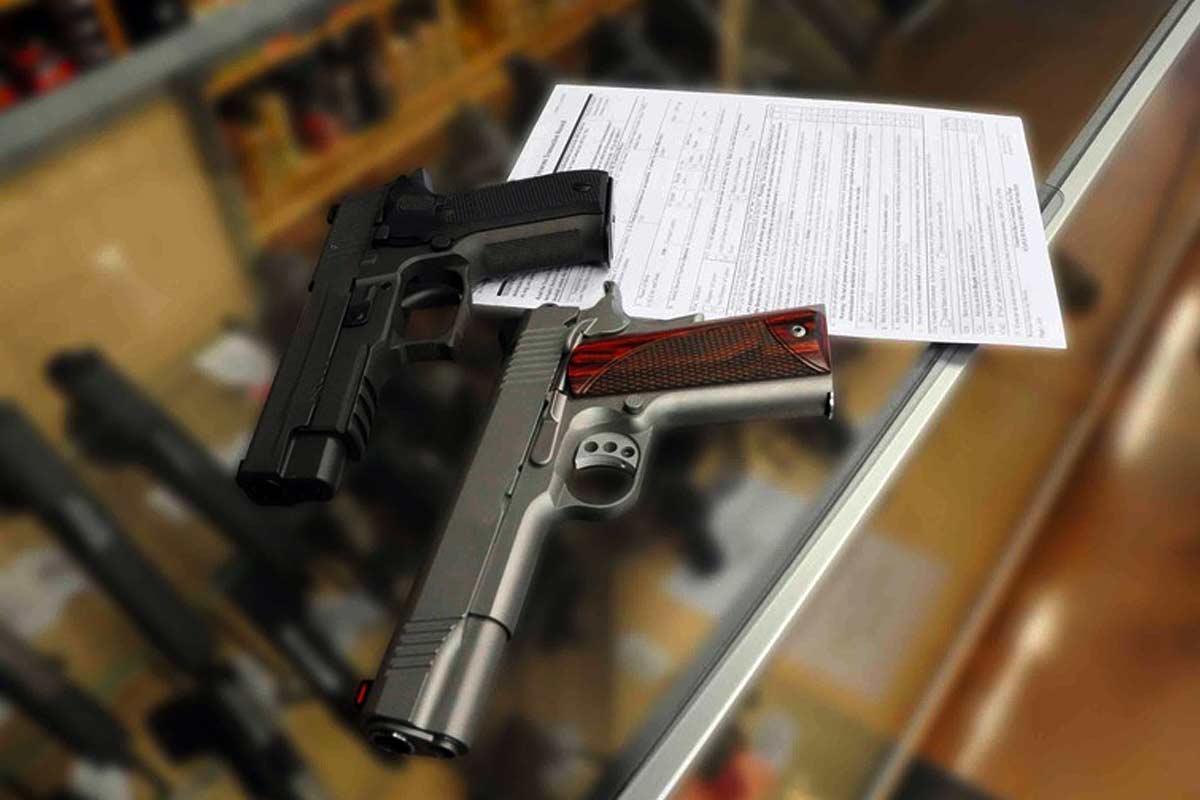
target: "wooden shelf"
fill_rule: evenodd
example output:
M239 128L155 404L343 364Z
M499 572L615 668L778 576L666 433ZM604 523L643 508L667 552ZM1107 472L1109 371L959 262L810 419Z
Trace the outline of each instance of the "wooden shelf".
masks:
M335 148L310 160L293 178L252 205L252 227L255 240L261 244L271 240L363 178L429 140L442 130L464 100L486 101L497 96L507 85L503 62L518 51L536 57L550 56L579 39L601 15L617 13L634 5L638 0L581 0L577 4L556 13L531 30L473 56L448 77L405 99L389 119L343 142Z
M284 33L271 38L250 54L226 64L217 71L205 86L205 95L211 102L260 77L272 70L314 49L324 41L381 13L397 0L362 0L337 9L322 23L302 34Z

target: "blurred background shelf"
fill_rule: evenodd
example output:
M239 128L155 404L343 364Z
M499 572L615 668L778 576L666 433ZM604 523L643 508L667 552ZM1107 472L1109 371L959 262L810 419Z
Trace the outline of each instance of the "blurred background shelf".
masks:
M50 53L71 66L61 80L35 87L28 78L7 68L0 72L0 97L9 95L9 103L0 102L0 172L20 172L42 159L53 157L58 148L126 113L134 113L138 104L183 82L285 28L333 6L333 0L279 0L270 3L244 2L212 8L160 29L145 28L136 37L112 0L97 0L90 10L112 53L91 63L85 63L85 50L72 40L47 0L6 1L13 13L0 17L0 46L11 53L31 42L48 43Z
M395 6L398 0L362 0L334 8L327 20L303 33L283 32L269 38L252 52L221 67L205 86L205 96L210 100L215 100L294 58L312 50L322 42Z
M507 39L468 59L447 77L400 101L396 111L385 121L319 155L309 157L287 182L252 204L253 234L259 245L268 242L378 168L403 158L405 153L425 143L442 130L464 101L487 103L496 99L506 87L505 61L517 52L540 58L550 58L572 44L576 44L598 18L630 9L638 0L590 0L552 13L539 30Z

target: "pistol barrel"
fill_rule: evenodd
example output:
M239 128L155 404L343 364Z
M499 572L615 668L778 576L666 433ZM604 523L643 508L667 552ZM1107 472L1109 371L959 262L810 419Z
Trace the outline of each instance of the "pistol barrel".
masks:
M504 645L512 633L543 536L552 519L549 503L531 505L531 497L511 495L560 372L561 358L570 332L566 324L578 314L575 308L544 307L531 312L499 384L492 411L450 517L415 591L405 621L396 628L364 708L363 717L368 736L378 747L395 753L408 751L446 757L467 751ZM520 542L507 535L513 524L524 522ZM519 521L508 518L508 507L518 511ZM529 493L539 496L546 487L540 486Z

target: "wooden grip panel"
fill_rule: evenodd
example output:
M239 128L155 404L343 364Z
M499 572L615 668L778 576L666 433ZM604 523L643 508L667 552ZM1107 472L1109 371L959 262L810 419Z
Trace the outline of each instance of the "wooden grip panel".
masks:
M567 367L567 387L573 396L586 397L653 392L829 374L831 366L824 314L816 308L797 309L735 318L646 333L619 335L584 341L572 351Z

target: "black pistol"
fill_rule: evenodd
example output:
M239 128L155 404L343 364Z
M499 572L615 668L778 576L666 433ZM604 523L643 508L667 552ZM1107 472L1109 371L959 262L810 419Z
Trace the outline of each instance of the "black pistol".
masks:
M469 318L471 286L480 279L531 269L608 262L610 250L610 177L598 170L562 172L449 195L435 195L423 169L379 189L351 196L330 211L330 228L297 329L284 355L236 480L252 499L266 505L330 499L341 482L347 459L361 460L369 438L382 384L395 368L407 362L450 358ZM458 305L449 329L434 338L415 338L407 330L412 312L423 308Z

